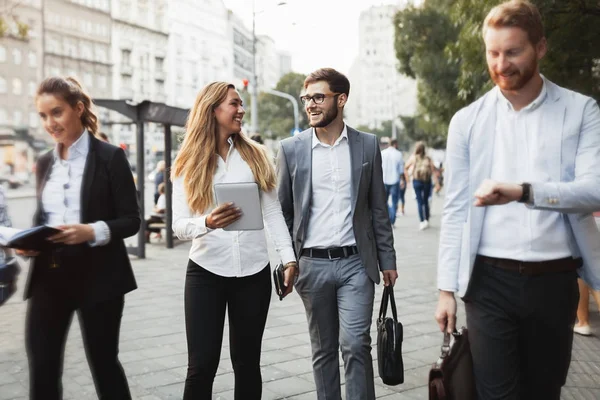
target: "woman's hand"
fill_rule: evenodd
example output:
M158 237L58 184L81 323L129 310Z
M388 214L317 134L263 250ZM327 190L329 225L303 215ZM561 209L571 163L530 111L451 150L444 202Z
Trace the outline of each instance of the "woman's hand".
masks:
M232 223L238 220L242 215L241 209L236 207L233 203L229 202L221 205L214 209L206 218L206 227L213 229L217 229L226 227Z
M282 296L283 298L293 291L293 287L294 279L298 273L297 262L290 262L285 265L286 268L284 272L284 284L286 288Z
M16 249L15 250L16 254L20 256L27 257L34 257L39 255L39 251L30 250Z
M64 225L56 227L56 228L61 230L61 232L48 238L48 239L54 243L63 243L69 245L74 245L86 242L90 242L95 240L95 234L94 230L92 226L87 224L74 224L72 225Z

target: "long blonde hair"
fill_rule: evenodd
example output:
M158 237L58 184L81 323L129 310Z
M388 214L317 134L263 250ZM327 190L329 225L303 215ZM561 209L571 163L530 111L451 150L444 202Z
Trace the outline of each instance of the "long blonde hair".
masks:
M77 79L70 76L65 78L57 76L47 78L40 83L36 93L36 97L45 94L51 94L60 97L73 108L81 101L84 106L84 110L81 116L81 124L93 135L99 138L99 122L94 110L92 99Z
M186 122L186 131L181 148L171 170L171 180L183 175L188 204L192 212L203 213L214 203L213 188L213 177L217 168L218 125L214 112L215 108L226 100L229 89L235 89L234 85L224 82L212 82L203 88L197 97ZM264 147L249 138L241 132L232 136L233 143L243 160L247 162L260 189L264 191L269 191L275 188L276 184L274 168L269 159Z

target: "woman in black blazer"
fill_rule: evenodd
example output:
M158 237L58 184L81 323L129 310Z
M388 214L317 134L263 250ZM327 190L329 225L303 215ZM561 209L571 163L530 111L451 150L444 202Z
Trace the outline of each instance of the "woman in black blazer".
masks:
M136 284L123 239L133 235L139 230L140 216L135 187L124 150L97 139L98 120L92 109L91 99L74 78L51 77L42 82L37 90L36 106L44 127L56 143L55 148L41 156L37 162L36 183L38 204L33 224L57 226L62 232L52 237L53 242L64 244L60 249L36 254L20 251L24 255L34 256L24 297L29 300L26 321L26 343L30 374L30 400L58 400L62 398L61 376L65 341L73 313L78 313L85 350L99 398L112 400L131 399L126 378L118 358L119 331L124 303L124 294L135 289Z

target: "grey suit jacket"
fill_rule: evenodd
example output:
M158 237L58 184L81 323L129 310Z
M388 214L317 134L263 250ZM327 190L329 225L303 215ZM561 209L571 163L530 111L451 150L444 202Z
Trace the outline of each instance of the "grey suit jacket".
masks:
M361 259L368 276L376 283L380 282L379 270L396 270L396 258L393 242L393 235L388 213L385 189L383 184L381 154L376 136L347 127L348 138L351 158L352 200L351 208L354 234ZM313 132L312 128L293 137L281 141L277 160L278 194L286 222L292 238L297 257L301 254L309 220L310 206L312 195L312 138ZM326 221L322 222L326 227Z

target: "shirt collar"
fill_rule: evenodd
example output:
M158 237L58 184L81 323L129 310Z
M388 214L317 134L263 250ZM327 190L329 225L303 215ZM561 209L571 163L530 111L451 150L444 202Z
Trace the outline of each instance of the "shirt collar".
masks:
M519 111L533 111L543 104L547 96L547 86L545 77L542 76L542 82L543 80L542 88L539 95L532 102ZM514 109L512 105L509 100L505 97L501 90L498 87L497 94L497 98L500 103L504 108L508 110L513 111Z
M90 138L87 129L85 129L82 135L73 143L69 149L69 152L67 160L71 160L76 158L80 156L82 157L86 157L89 151L89 144ZM56 145L53 151L54 157L56 159L60 159L59 154L59 144Z
M323 143L319 140L316 134L316 128L313 128L312 142L312 146L313 150L316 146L320 145L324 147L333 147L339 144L344 138L348 141L348 139L347 127L345 123L341 134L333 145L333 146Z

